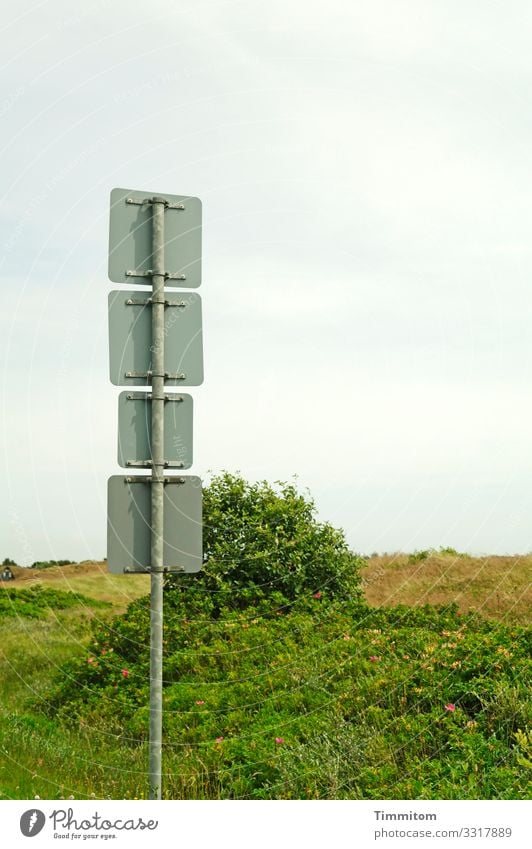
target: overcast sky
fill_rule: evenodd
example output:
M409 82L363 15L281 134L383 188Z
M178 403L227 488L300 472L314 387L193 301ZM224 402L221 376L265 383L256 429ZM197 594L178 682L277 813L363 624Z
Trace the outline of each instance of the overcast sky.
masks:
M106 553L106 478L121 471L116 462L117 389L109 383L107 327L107 257L109 191L117 185L151 193L195 194L203 200L205 384L195 391L195 473L206 477L209 470L240 470L248 479L297 479L314 495L322 518L344 528L351 546L360 552L408 550L446 545L473 552L514 553L532 550L531 198L532 194L532 7L523 0L332 0L211 1L8 2L0 26L1 83L0 114L2 308L0 322L2 461L0 554L25 563L48 558L97 559Z

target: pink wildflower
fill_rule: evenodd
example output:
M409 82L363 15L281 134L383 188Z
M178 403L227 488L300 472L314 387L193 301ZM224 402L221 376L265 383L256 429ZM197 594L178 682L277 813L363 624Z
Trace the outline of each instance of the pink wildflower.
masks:
M456 708L455 704L452 703L448 703L450 704L445 705L445 710L450 712L454 712L456 709Z
M87 660L88 663L93 663L95 659L94 657L89 657Z
M125 668L121 670L121 673L124 678L125 676L125 678L129 676L129 670L126 668Z
M379 659L379 657L375 656L370 656L369 659L372 662L377 662Z
M224 739L224 737L222 736L220 736L216 738L215 742L217 743L221 743Z
M198 700L194 703L197 705L203 705L205 704L204 700Z
M284 738L280 737L276 737L275 739L275 743L277 744L281 744L284 743Z
M316 591L318 592L314 593L314 598L319 599L322 597L322 593L320 591Z

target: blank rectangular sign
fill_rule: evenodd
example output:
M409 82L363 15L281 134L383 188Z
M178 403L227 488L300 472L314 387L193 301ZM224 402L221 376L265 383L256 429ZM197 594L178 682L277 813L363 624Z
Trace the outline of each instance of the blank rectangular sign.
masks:
M152 367L152 311L149 291L115 290L109 293L109 327L110 377L113 385L126 386L151 385L149 373ZM165 292L166 304L164 320L164 337L165 383L170 386L195 386L203 383L203 358L201 297L194 292L178 294Z
M152 406L150 393L125 391L119 394L118 435L118 464L123 467L151 460L151 418ZM192 465L193 427L193 400L190 395L182 393L166 393L164 408L164 460L176 468L188 468Z
M145 481L140 482L137 476L132 483L125 476L111 476L108 481L108 515L107 551L108 569L111 573L119 574L149 571L151 560L151 490L150 477L146 476ZM196 476L175 477L173 483L164 484L164 538L163 567L170 572L194 573L199 571L203 562L202 539L202 500L201 479Z
M144 285L151 283L151 275L146 272L152 271L152 205L149 200L158 193L115 188L111 193L109 244L109 262L108 271L110 280L119 283L137 283ZM201 259L202 207L200 198L180 195L170 195L165 193L161 195L167 202L164 214L165 271L169 274L165 285L172 287L197 288L201 282Z

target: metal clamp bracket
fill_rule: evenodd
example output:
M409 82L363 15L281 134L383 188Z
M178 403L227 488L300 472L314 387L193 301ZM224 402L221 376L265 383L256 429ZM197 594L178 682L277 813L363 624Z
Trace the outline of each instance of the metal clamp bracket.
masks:
M124 483L141 483L150 484L153 482L153 478L147 474L142 476L126 476L124 479ZM175 477L165 477L161 479L164 484L186 484L186 478Z
M126 400L152 400L152 393L137 392L135 393L127 393ZM170 401L175 402L183 402L184 398L180 395L168 393L169 394L165 394L163 399L155 399L158 400L164 400L165 403Z
M135 372L131 371L125 373L125 377L133 379L138 378L143 378L162 377L166 380L182 380L186 378L186 373L166 373L159 375L155 374L151 371L147 371L146 373L140 372Z
M154 202L152 198L137 198L129 197L125 199L127 204L142 205L150 205ZM185 205L181 203L172 203L168 201L164 201L164 207L170 209L183 210L185 209ZM161 201L157 201L158 203Z
M174 565L171 567L163 566L162 570L156 570L151 567L144 567L141 569L132 569L129 567L124 567L124 573L149 574L162 574L166 575L172 573L177 573L185 571L184 567L180 567L179 565Z
M152 305L154 302L152 298L144 299L133 298L129 298L124 302L128 305L138 305L143 306ZM186 301L173 302L166 300L163 301L165 307L176 307L183 308L188 305Z

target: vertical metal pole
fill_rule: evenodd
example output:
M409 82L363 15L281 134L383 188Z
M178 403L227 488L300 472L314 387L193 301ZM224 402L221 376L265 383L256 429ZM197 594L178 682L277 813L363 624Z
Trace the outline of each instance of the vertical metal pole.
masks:
M164 278L164 228L165 200L155 196L152 200L152 273L152 363L151 442L152 458L151 503L151 617L150 640L150 714L149 737L149 799L161 799L162 723L162 668L163 624L163 532L164 510L164 316L165 309Z

